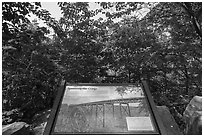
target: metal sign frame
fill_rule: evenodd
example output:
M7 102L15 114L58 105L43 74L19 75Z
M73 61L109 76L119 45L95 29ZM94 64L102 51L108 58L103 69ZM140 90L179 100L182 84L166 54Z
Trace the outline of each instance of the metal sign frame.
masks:
M59 111L62 101L66 88L66 86L116 86L133 85L137 85L135 84L129 83L121 84L117 83L113 84L101 83L79 83L67 84L66 81L62 81L60 86L53 106L49 119L47 123L43 134L46 135L57 134L53 132L56 122L56 121ZM147 83L146 81L142 81L141 86L145 95L146 99L149 109L150 112L153 117L153 124L156 129L157 133L153 132L135 132L121 133L117 133L120 134L160 134L165 135L166 133L165 127L164 126L161 120L157 111ZM79 134L101 134L99 133L76 133ZM59 134L73 134L71 133L56 133ZM118 134L116 133L101 133L104 134Z

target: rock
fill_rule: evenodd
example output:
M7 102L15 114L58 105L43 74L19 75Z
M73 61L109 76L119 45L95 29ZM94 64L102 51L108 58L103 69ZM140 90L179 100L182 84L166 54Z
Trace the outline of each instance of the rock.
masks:
M36 114L35 115L32 119L31 121L32 125L28 125L27 123L23 122L15 122L11 124L3 126L2 130L2 134L5 135L28 135L33 134L38 135L42 135L44 131L46 123L47 123L51 110L50 109L48 110L42 111ZM32 131L31 129L32 127Z
M14 123L7 125L3 126L2 130L2 134L5 135L28 135L32 134L32 131L30 130L30 126L24 122L14 122Z
M183 117L185 121L187 126L186 125L185 133L188 134L202 134L202 97L196 96L190 101L190 102L187 106L183 114Z
M161 120L165 128L167 136L168 135L181 135L182 133L180 131L179 127L175 121L175 120L171 114L168 108L169 107L163 106L157 106L157 110Z
M202 116L198 116L196 117L195 117L193 121L189 127L188 126L187 134L190 135L202 135Z
M190 118L202 115L202 97L196 96L194 97L193 98L187 106L183 114L183 115L186 120L191 120L188 118ZM188 121L191 122L193 121Z
M16 121L20 118L22 117L22 113L18 110L20 109L13 109L9 111L3 111L2 114L2 123L3 125L7 125L12 123Z

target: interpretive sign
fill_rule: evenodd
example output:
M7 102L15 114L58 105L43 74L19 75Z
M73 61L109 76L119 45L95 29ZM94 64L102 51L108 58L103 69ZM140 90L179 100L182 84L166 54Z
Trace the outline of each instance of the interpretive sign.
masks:
M64 88L62 94L56 103L57 105L53 109L54 113L50 119L50 122L47 127L45 133L52 134L159 134L161 133L157 124L158 124L148 100L148 98L142 87L138 84L67 84Z

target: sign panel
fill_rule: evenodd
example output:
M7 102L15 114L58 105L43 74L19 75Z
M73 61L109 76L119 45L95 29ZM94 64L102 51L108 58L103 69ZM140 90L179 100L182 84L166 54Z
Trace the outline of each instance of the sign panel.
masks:
M150 113L149 107L145 96L141 87L134 85L111 85L107 86L97 85L68 85L65 90L58 113L56 118L55 123L53 130L54 134L79 134L83 133L103 134L119 134L135 132L136 133L159 133L155 125L152 121L152 113Z

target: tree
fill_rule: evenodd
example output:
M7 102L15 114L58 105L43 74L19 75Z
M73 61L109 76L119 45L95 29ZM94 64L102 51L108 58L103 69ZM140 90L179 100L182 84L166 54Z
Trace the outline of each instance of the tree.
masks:
M49 52L53 50L47 44L48 38L44 35L50 32L44 27L39 27L36 22L31 22L25 17L31 12L35 12L40 7L40 3L18 3L13 2L9 3L2 3L3 15L3 29L2 52L3 56L2 61L2 67L3 83L2 87L3 91L2 94L3 100L3 111L8 111L17 110L16 113L20 112L24 114L23 118L29 122L31 117L38 111L52 106L53 101L55 97L56 91L60 78L59 74L60 70L56 64L51 58Z
M30 22L25 16L29 14L30 11L34 12L40 7L40 3L36 2L37 3L15 2L6 2L2 3L2 24L3 42L5 41L3 40L8 40L12 37L15 36L15 33L21 31L21 28L24 26L21 24L25 23L29 23Z
M100 39L105 31L101 28L103 27L100 21L101 20L97 20L91 19L94 13L88 9L88 3L70 3L65 2L61 3L58 3L58 4L62 11L63 15L59 22L60 22L60 26L62 26L63 30L67 37L66 39L62 39L62 55L60 58L60 64L64 66L66 68L66 72L63 74L66 80L70 82L94 82L96 78L97 79L100 67L99 63L100 59L100 52L102 48L103 44L99 43Z

